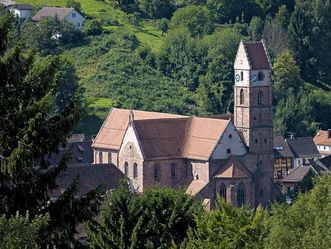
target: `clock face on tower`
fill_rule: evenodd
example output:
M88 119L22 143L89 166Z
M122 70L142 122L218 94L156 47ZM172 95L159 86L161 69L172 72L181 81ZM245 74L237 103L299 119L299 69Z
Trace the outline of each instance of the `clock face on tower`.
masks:
M256 82L258 77L257 76L256 74L252 74L251 79L252 82Z
M238 74L236 74L235 79L238 83L240 80L240 75Z

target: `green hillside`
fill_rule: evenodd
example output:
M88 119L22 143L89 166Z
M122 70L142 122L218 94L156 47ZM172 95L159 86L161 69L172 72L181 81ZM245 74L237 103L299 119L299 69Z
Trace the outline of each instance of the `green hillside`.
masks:
M283 136L293 131L297 136L313 135L319 126L325 129L331 127L331 95L330 91L331 79L331 49L329 41L331 37L331 25L324 16L331 11L331 5L323 3L323 8L313 2L305 5L300 1L277 1L241 0L234 1L216 0L211 1L193 0L172 1L168 0L130 0L126 1L104 0L77 0L86 19L80 38L58 49L40 50L43 55L61 53L71 61L75 67L81 85L85 88L88 102L88 114L81 121L75 132L84 132L90 135L95 134L112 106L118 107L192 115L204 115L228 113L233 112L233 64L237 48L240 40L265 41L273 65L274 101L274 132ZM68 0L23 0L19 2L32 4L36 10L43 6L67 6ZM84 29L95 20L103 27L99 34L90 34ZM301 26L302 19L310 21ZM34 44L29 45L34 48Z

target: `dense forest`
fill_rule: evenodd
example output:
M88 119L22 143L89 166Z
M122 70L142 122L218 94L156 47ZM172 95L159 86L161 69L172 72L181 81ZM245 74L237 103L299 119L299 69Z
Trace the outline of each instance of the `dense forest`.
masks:
M288 136L290 132L298 136L314 135L317 129L331 127L331 75L328 69L331 64L331 45L329 41L331 36L331 5L328 1L316 0L312 1L302 0L244 0L240 1L228 0L187 0L177 1L145 0L71 1L57 1L60 6L72 6L81 11L87 19L82 32L73 30L70 25L52 20L46 20L38 27L28 23L23 25L22 36L28 47L40 52L42 56L61 53L67 56L76 68L80 84L85 88L89 103L89 113L84 117L76 131L91 135L96 133L111 106L192 115L203 115L229 113L233 112L233 66L235 54L240 40L255 41L263 39L267 46L273 67L274 99L274 133ZM52 40L50 34L55 30L61 30L65 35L58 41ZM36 9L49 3L47 1L23 1L36 5Z

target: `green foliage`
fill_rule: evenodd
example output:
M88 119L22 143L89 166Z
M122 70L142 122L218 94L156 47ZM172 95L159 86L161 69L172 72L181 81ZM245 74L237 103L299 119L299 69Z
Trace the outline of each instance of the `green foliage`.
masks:
M156 22L156 27L160 30L162 31L162 35L168 31L169 25L169 21L165 18L161 18L163 19L158 19Z
M276 17L275 17L278 24L282 26L283 28L287 28L289 24L290 20L290 15L287 9L286 5L281 5L279 8L278 12L276 13Z
M185 29L177 29L167 33L161 52L159 60L160 68L162 72L169 76L174 77L178 81L184 86L194 91L198 87L199 81L199 77L204 74L205 74L207 66L207 59L208 47L206 43L201 39L194 39L189 32Z
M162 18L170 18L175 8L174 2L171 0L138 0L138 5L139 9L145 16L153 19Z
M316 178L314 188L309 192L299 195L293 205L289 206L285 205L276 205L272 207L271 216L269 223L270 233L267 239L266 249L305 248L312 249L314 248L325 249L329 248L331 243L330 224L331 198L330 188L331 182L331 175L327 175L320 178Z
M292 88L292 91L297 93L301 89L303 85L303 81L301 80L299 67L296 62L293 54L290 50L286 50L277 56L273 65L273 75L274 95L277 102L285 98L288 90Z
M291 43L295 54L300 66L303 78L306 80L316 84L319 80L330 84L331 80L331 74L330 70L331 64L331 45L330 41L331 37L331 2L322 0L298 0L296 3L295 9L292 14L289 28L291 37Z
M238 18L244 21L249 22L253 16L261 16L262 12L259 6L252 0L207 0L207 7L210 11L215 22L223 23L230 22L234 23Z
M101 35L103 31L103 29L101 24L98 20L92 19L94 20L87 20L84 22L83 31L87 36L94 36Z
M35 249L40 248L38 241L38 234L42 228L46 226L49 218L48 215L39 215L30 221L30 218L28 213L24 216L22 216L17 213L16 215L9 218L5 218L5 216L0 216L0 248L5 249L15 249L20 248L31 249Z
M123 181L120 188L108 196L105 200L102 206L100 224L94 223L89 223L88 242L91 248L169 248L174 243L181 243L186 236L187 229L195 226L194 216L203 211L202 207L194 198L187 195L184 192L168 188L153 187L145 190L143 194L139 194L131 192L126 181Z
M80 42L83 38L82 33L76 29L74 25L65 21L60 21L56 18L48 17L46 18L42 18L38 26L30 22L25 25L23 31L23 39L29 48L39 51L44 55L51 54L55 54L61 52L65 49L69 48Z
M267 212L263 208L259 207L254 211L246 207L238 208L233 207L220 198L218 204L218 208L214 211L201 213L196 219L197 226L196 229L189 229L187 241L182 246L182 248L217 249L222 248L226 249L247 248L255 249L264 248L264 240L268 233L268 229L266 223L268 216Z
M172 29L177 28L185 28L194 36L211 33L213 30L213 26L210 20L210 16L209 12L206 7L202 6L194 5L190 5L192 6L189 6L177 9L171 19L170 26Z
M251 40L256 41L257 41L261 40L262 36L263 28L263 24L264 26L262 19L259 17L254 16L251 20L249 27L249 32Z
M83 199L74 197L79 183L74 182L66 192L55 202L50 202L50 193L57 188L56 179L66 168L67 155L65 155L57 166L52 167L45 156L57 150L70 134L74 126L84 111L84 101L82 89L78 86L75 71L70 63L60 56L52 56L41 58L23 49L16 43L12 43L12 49L4 46L4 50L0 51L0 92L2 96L0 100L0 153L1 157L0 164L0 214L13 215L17 212L24 213L28 210L32 217L48 212L50 219L47 227L41 231L42 244L65 246L74 242L75 227L78 223L90 218L95 213L97 205L96 191L92 191ZM1 33L0 44L7 44L9 30L0 26ZM0 24L7 24L1 19L8 17L0 17ZM18 36L15 41L20 41Z
M66 7L70 8L74 8L76 11L81 12L82 12L81 10L81 6L80 2L78 2L74 0L67 0L66 5Z

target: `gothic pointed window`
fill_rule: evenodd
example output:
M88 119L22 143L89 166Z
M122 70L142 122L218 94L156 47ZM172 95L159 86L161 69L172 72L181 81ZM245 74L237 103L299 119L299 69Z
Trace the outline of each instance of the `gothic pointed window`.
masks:
M241 70L240 76L241 74L241 81L245 80L244 79L244 75L242 71Z
M101 151L99 151L99 164L102 164L103 162L103 156Z
M138 170L137 163L134 163L133 168L133 177L136 178L138 177Z
M176 178L176 165L177 164L173 163L171 165L171 178Z
M153 175L155 180L159 179L159 166L156 164L155 163L153 170Z
M124 167L124 172L127 177L128 175L128 162L125 162Z
M242 105L244 102L244 91L242 88L240 91L240 104Z
M258 105L261 105L262 103L262 99L263 95L262 91L259 91L258 94Z
M245 203L245 188L243 184L241 183L240 183L237 188L237 200L238 206L243 206Z
M227 192L226 187L224 183L222 183L220 190L220 195L226 202L227 194L226 196Z

